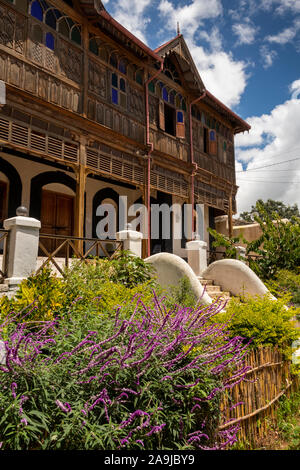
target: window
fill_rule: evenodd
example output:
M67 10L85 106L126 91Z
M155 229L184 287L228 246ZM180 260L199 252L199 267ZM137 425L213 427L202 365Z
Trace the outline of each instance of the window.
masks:
M125 79L123 77L119 77L117 73L112 73L111 78L111 86L112 84L111 95L112 103L118 105L123 106L121 107L126 108L127 104L126 83Z
M169 134L174 136L176 135L175 120L175 109L165 103L164 106L165 126L165 132Z
M121 59L119 62L119 70L122 74L126 75L127 69L127 67L125 61Z
M209 140L208 129L205 127L203 127L203 149L204 153L209 153Z
M109 61L111 66L115 68L117 68L118 64L118 60L116 54L114 53L112 53L110 57L110 61Z
M40 4L37 0L35 0L31 5L30 14L35 18L41 21L43 21L43 10Z
M209 132L209 153L212 155L217 155L217 142L216 131L212 129Z
M52 33L48 32L46 34L46 38L45 43L46 47L54 51L55 42L54 39L54 35L53 37Z
M176 136L179 138L185 138L185 127L184 118L184 114L182 111L178 111L177 109L177 115L176 132Z
M71 18L65 16L58 10L54 8L49 5L43 0L34 0L31 4L30 8L30 12L31 16L42 22L52 29L58 32L77 44L81 46L81 30L79 25L75 24Z
M136 75L135 79L138 84L143 85L143 76L141 71L137 71L136 74Z

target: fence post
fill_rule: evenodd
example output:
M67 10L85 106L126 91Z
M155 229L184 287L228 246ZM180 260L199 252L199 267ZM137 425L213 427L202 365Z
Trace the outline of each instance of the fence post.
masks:
M16 287L23 280L35 272L38 254L39 238L39 231L41 227L41 222L33 218L27 217L27 209L23 207L17 209L17 216L4 221L4 228L9 231L9 236L7 250L7 276L6 283L12 288Z
M197 276L200 276L203 271L207 268L207 243L203 241L199 240L194 240L187 243L186 246L188 257L188 263L193 270Z
M126 228L126 229L121 231L116 234L116 239L119 241L123 241L123 248L125 251L129 251L134 255L141 258L142 256L142 244L143 234L139 232L132 230L132 225L127 223Z

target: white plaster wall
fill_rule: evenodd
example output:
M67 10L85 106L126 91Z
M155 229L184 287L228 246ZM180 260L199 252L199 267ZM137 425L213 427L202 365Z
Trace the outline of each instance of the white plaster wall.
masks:
M1 157L9 162L19 173L22 183L22 204L29 209L30 203L30 195L31 179L41 173L52 171L63 171L49 165L47 165L7 154L3 152L0 152ZM93 216L92 212L93 208L93 198L98 191L105 188L113 188L119 195L128 196L128 207L133 204L142 194L140 190L134 190L122 187L115 184L103 182L94 178L88 177L86 187L86 236L91 239L92 235L92 224ZM52 183L42 187L45 189L59 192L70 195L74 195L74 192L68 187L62 184ZM64 171L69 176L74 179L76 179L74 173L70 171ZM6 176L0 172L0 180L7 181Z

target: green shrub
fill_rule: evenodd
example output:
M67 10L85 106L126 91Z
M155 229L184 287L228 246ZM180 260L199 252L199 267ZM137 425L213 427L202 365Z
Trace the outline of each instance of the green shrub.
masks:
M272 294L277 297L281 297L287 294L291 294L291 303L300 306L300 274L292 271L284 270L279 270L276 275L274 279L266 281L266 285Z
M299 330L296 329L292 320L299 312L299 309L293 308L286 309L286 305L290 297L283 297L275 301L267 295L263 297L247 297L242 299L236 298L231 299L226 309L226 313L219 313L216 318L217 322L224 323L228 322L228 329L232 337L236 336L240 336L247 340L252 340L252 347L278 347L284 349L291 345L293 341L299 337Z

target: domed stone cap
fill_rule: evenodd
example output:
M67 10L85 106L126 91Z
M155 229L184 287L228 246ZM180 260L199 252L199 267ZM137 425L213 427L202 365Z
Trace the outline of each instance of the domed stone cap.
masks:
M27 217L28 215L28 210L25 206L21 206L19 207L18 207L16 211L16 215L19 216Z

